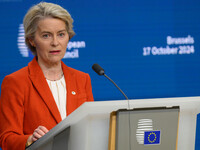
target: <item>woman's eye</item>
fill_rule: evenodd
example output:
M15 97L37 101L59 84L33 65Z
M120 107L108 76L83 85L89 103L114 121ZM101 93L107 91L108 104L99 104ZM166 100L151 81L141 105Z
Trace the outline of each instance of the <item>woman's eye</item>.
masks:
M66 34L63 33L59 33L59 36L62 37Z
M42 35L43 38L48 38L50 36L47 34Z

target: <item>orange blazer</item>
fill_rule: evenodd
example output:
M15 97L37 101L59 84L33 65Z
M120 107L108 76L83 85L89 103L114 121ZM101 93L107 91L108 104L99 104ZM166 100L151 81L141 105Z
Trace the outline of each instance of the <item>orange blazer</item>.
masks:
M0 112L0 147L4 150L24 150L27 139L34 131L39 125L45 126L49 130L51 129L62 120L62 119L47 82L42 71L35 58L28 64L28 66L21 69L20 70L9 75L4 78L1 89ZM93 101L92 89L91 82L89 75L80 71L67 67L62 61L62 67L66 83L67 97L67 116L71 113L82 104L86 101Z

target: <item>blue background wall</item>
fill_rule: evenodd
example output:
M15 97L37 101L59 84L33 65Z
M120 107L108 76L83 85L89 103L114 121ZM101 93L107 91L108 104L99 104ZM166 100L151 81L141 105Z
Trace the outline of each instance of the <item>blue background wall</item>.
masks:
M54 2L66 8L71 14L74 20L74 28L76 35L71 41L70 46L67 51L68 55L63 61L69 66L82 71L89 73L91 77L94 97L96 101L103 100L117 100L124 99L123 95L110 83L103 77L98 76L90 67L95 63L99 63L105 70L107 75L111 77L117 83L130 99L156 98L173 97L200 96L200 88L200 0L134 0L84 0L75 0L55 1L50 0L46 2ZM21 0L0 0L0 16L1 20L0 29L0 41L1 45L0 64L0 85L5 76L25 66L31 61L33 57L24 45L23 36L23 29L21 25L23 21L23 17L29 8L40 1L36 0L29 1Z

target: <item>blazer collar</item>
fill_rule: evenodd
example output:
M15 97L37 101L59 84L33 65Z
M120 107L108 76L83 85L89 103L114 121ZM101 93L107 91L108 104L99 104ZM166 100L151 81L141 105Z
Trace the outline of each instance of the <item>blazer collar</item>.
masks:
M38 63L37 62L36 57L28 64L29 74L30 78L37 91L46 105L49 109L50 112L58 124L61 120L62 122L61 116L58 109L54 99L47 82L41 69Z

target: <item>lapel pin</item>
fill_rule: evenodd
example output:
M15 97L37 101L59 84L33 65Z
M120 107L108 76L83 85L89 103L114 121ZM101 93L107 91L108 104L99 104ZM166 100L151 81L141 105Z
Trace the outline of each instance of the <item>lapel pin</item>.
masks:
M76 95L76 92L74 91L72 91L72 95Z

